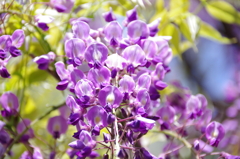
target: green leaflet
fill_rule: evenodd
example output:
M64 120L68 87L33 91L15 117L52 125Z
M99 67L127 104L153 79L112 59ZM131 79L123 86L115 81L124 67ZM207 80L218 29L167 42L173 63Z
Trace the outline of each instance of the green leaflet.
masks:
M222 1L213 1L205 3L204 4L206 8L206 9L210 15L217 19L227 23L233 23L240 24L240 14L233 6L226 2Z

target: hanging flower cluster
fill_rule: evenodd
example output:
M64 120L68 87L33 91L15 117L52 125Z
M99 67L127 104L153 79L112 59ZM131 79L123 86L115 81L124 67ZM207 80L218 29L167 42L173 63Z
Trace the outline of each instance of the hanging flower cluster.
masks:
M65 51L67 59L67 69L64 63L60 61L55 64L57 74L61 80L56 87L59 90L69 89L73 94L67 97L66 102L71 111L68 121L69 124L76 126L76 133L72 136L77 139L68 145L73 149L71 156L77 155L80 158L90 157L96 154L95 150L97 145L105 145L106 151L104 158L108 158L110 149L120 158L126 158L130 155L136 159L157 158L149 153L145 148L139 147L139 140L159 122L160 130L179 130L178 133L183 136L187 133L185 129L189 125L195 125L197 129L206 136L207 143L213 146L218 146L225 133L221 124L217 122L211 122L211 112L207 107L207 99L201 94L195 96L190 94L184 94L179 98L173 94L168 97L165 106L160 107L159 92L168 86L163 80L166 74L171 69L167 66L173 56L167 41L172 38L161 36L156 36L160 20L156 20L149 24L138 19L136 8L127 12L127 17L124 22L125 28L123 28L116 20L116 16L111 11L103 14L104 19L108 22L106 26L98 30L94 30L89 27L88 23L80 18L72 21L72 35L65 38ZM196 140L193 147L198 151L202 141ZM98 141L101 134L101 130L105 130L102 141ZM122 31L127 30L126 36ZM59 136L53 133L56 139ZM58 134L65 131L59 131Z

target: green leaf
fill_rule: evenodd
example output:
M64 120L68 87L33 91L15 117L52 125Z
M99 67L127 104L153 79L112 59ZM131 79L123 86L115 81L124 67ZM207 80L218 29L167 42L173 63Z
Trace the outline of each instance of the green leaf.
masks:
M240 24L240 13L230 4L226 2L222 1L212 1L205 3L206 9L210 15L217 19L227 23L233 23Z
M219 42L227 44L236 42L236 39L229 39L225 37L224 37L214 28L206 23L202 22L201 25L201 26L200 30L199 35L213 40L219 41Z

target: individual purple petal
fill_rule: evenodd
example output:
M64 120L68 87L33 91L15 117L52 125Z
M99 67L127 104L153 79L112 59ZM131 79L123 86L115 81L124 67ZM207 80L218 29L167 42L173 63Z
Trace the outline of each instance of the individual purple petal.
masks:
M83 142L79 140L75 140L77 141L74 141L70 143L69 144L70 147L76 149L80 149L80 150L84 148L85 146Z
M69 78L69 74L70 74L68 70L65 69L65 64L61 61L59 61L55 63L56 71L61 80L68 79Z
M4 78L10 78L10 75L8 71L5 66L1 66L0 64L0 76Z
M196 118L197 116L201 116L206 107L206 99L204 99L204 97L201 95L193 96L192 94L188 100L186 104L187 114L188 114L190 118ZM204 100L203 102L203 98Z
M127 31L128 35L132 42L133 41L135 44L138 40L142 39L146 39L149 35L149 30L146 23L142 21L138 20L137 20L130 22L127 27Z
M225 131L223 127L220 123L214 121L214 122L209 123L206 128L206 137L210 144L211 145L217 147L219 143L223 138L225 134Z
M75 113L83 114L83 110L77 102L75 98L73 96L69 95L66 100L66 104L74 114Z
M3 49L4 51L8 51L9 48L12 44L11 36L9 35L4 35L0 36L0 49Z
M154 57L158 50L158 48L156 44L153 40L151 40L147 39L143 41L141 45L142 48L145 54L147 60L152 60Z
M154 82L155 87L159 90L161 90L165 89L168 85L164 82L160 80Z
M48 69L49 63L50 61L48 56L46 55L40 55L42 56L35 57L33 60L34 62L38 64L38 68L42 70L44 70Z
M75 0L51 0L50 2L51 4L58 12L63 13L69 13L72 9L74 5Z
M113 69L122 70L126 65L127 61L122 57L116 53L114 54L110 54L112 55L108 56L106 61L105 62L108 68Z
M90 28L88 24L82 21L75 21L77 22L73 23L72 29L75 37L83 40L87 40L89 36L90 30Z
M65 52L67 57L73 59L74 59L74 61L77 65L81 65L84 55L84 52L86 48L84 41L80 39L74 38L71 39L65 42ZM79 61L81 62L78 62Z
M154 86L150 86L149 91L150 99L154 101L155 101L160 98L160 95L156 88Z
M2 49L0 49L0 59L5 60L3 59L7 58L7 54L8 56L7 52Z
M15 30L11 37L12 41L12 45L16 47L17 48L21 47L24 42L25 38L25 35L23 30L19 29L18 29L16 30Z
M202 114L198 119L196 127L197 126L199 126L201 129L201 131L205 132L205 129L208 123L210 123L210 122L212 118L212 110L210 109L205 109Z
M69 80L67 79L65 79L59 82L58 83L56 87L56 89L60 90L61 91L65 90L68 86L69 82Z
M83 96L93 97L95 92L94 86L91 81L90 81L86 79L81 79L83 80L79 80L76 85L75 88L75 92L77 97L80 98Z
M0 130L2 130L5 125L5 122L4 122L0 120Z
M137 95L136 100L139 106L143 106L145 110L146 108L146 111L149 107L150 101L150 97L147 90L145 89L143 89L139 91Z
M128 75L124 75L123 77L119 82L119 90L123 93L132 93L133 90L135 86L135 83L132 77Z
M68 128L67 121L61 116L56 116L51 118L50 118L48 122L47 129L48 130L50 134L52 134L55 139L59 138L61 134L67 133L66 132Z
M118 107L122 101L123 97L122 93L121 93L117 87L109 85L110 86L107 86L100 90L99 94L98 96L100 105L105 106L107 104L109 104L114 108Z
M167 64L171 61L172 57L172 51L168 44L168 41L165 39L161 37L162 38L159 38L155 41L158 47L158 52L159 53L155 54L155 56L153 60L153 61L157 62L155 63L161 62L165 65L169 65Z
M138 79L136 87L136 90L140 90L144 89L148 90L151 84L151 76L146 73L145 73L141 75Z
M37 26L43 30L44 31L48 31L49 30L49 26L45 23L37 23Z
M31 122L31 120L27 119L23 119L22 121L18 123L17 128L18 135L19 134L20 134L28 127L26 126L30 126ZM28 142L29 139L34 137L34 133L32 128L31 128L29 129L28 129L26 133L23 133L25 134L21 137L21 141L24 142Z
M89 70L88 75L88 79L94 83L97 88L100 88L100 86L104 86L109 84L111 79L110 74L111 76L111 73L107 67L104 66L98 69L93 68Z
M11 92L7 92L3 94L2 95L0 99L0 102L3 108L9 112L14 113L18 111L19 105L18 99L16 95Z
M96 143L92 138L89 132L88 132L84 130L83 129L79 135L79 140L83 142L84 145L89 147L94 148L96 145Z
M4 144L2 145L4 145L8 144L11 139L8 133L4 130L0 130L0 145ZM1 151L0 153L0 158L1 156Z
M175 111L173 107L169 106L166 106L161 108L157 111L156 115L161 118L157 121L161 124L163 124L165 121L165 123L169 123L169 124L173 123L175 114Z
M108 50L106 46L104 44L100 43L93 43L91 44L87 47L87 48L85 52L85 58L89 64L95 67L95 68L99 68L107 58L108 56Z
M167 73L162 63L158 63L156 66L155 70L152 74L153 79L154 81L163 80L165 76L166 72Z
M131 66L136 67L140 65L144 65L146 63L145 54L144 52L139 45L133 45L128 47L123 51L122 55L127 61L129 65L133 65Z
M108 143L108 142L111 138L110 134L106 133L103 133L104 142L107 143Z
M70 75L71 78L71 82L72 80L75 85L79 80L86 78L85 77L85 75L81 70L74 68Z
M158 26L160 23L161 19L157 19L155 20L149 24L147 25L149 29L150 33L148 34L153 37L154 36L156 35L158 31L159 31Z
M104 32L106 40L109 42L113 39L116 40L117 45L118 44L122 38L122 28L118 22L117 21L113 21L113 22L108 23L106 27L104 28Z
M101 129L107 126L108 125L107 122L107 112L102 108L104 107L98 106L94 106L90 108L87 113L86 116L87 119L89 124L93 127L97 125L97 126L101 127L99 128Z
M115 20L117 19L115 15L113 14L112 9L111 7L110 10L110 11L102 14L102 15L106 22L116 21Z
M138 19L137 11L137 7L136 5L133 9L126 12L126 18L127 16L126 22L129 23L132 21L134 21Z

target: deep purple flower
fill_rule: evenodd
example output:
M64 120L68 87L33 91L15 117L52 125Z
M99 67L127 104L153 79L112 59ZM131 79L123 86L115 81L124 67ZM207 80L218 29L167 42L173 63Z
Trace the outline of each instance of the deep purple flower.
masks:
M129 65L133 65L131 66L136 67L140 65L144 65L146 63L145 54L144 52L139 45L134 45L130 46L123 50L125 51L122 52L122 56L127 60L128 64Z
M1 60L0 63L0 76L4 78L10 78L10 75L8 71L5 66L1 66Z
M102 14L102 15L106 22L116 21L115 20L117 19L115 15L113 14L112 9L111 7L110 10L110 11Z
M12 56L12 57L16 57L21 55L22 54L21 51L14 46L10 46L9 51Z
M0 49L0 59L3 60L6 58L7 58L8 53L4 50L2 49Z
M159 32L158 26L160 23L161 19L157 19L155 20L149 24L147 25L149 29L150 33L149 35L153 37L157 34L158 30Z
M154 86L150 86L149 91L150 99L154 101L155 101L160 98L160 95L156 88Z
M54 19L53 17L44 15L39 15L35 16L35 21L37 22L37 26L43 30L43 31L47 31L49 28L47 24L51 23Z
M107 112L100 106L94 106L90 108L87 113L86 116L87 119L89 124L93 127L97 125L98 126L99 126L101 130L102 128L107 126L108 125L107 120Z
M134 132L138 132L145 133L149 130L153 128L155 124L155 121L153 120L142 117L136 117L135 120L131 121L127 123L128 127L130 127Z
M126 12L126 16L127 16L125 24L126 23L127 24L131 22L132 21L134 21L138 19L137 11L137 7L136 5L133 9Z
M22 121L18 123L17 128L18 135L19 134L20 134L28 127L26 126L30 126L31 122L31 120L27 119L23 119ZM24 142L28 142L29 139L34 137L34 133L32 128L31 128L29 129L28 129L26 133L23 133L25 134L21 137L21 141Z
M72 9L74 5L75 0L51 0L50 2L51 4L58 12L63 13L69 13Z
M77 21L75 22L74 22L72 27L73 33L76 39L77 38L84 40L87 40L89 36L90 31L90 27L89 26L86 22L81 21Z
M69 145L71 147L75 149L77 149L81 150L86 147L89 147L94 148L96 145L96 143L92 138L90 134L90 133L85 130L82 130L79 135L79 140L71 142Z
M104 142L107 143L108 143L108 142L111 138L110 134L106 133L103 133Z
M223 138L225 134L225 131L223 127L220 123L214 121L214 122L209 123L207 127L206 128L206 137L208 140L210 144L211 145L217 147L219 143Z
M6 111L10 114L8 115L14 115L18 112L19 104L17 96L11 92L7 92L3 94L2 95L0 99L0 102L5 111Z
M122 93L121 93L117 87L109 85L110 86L107 86L100 90L99 94L98 96L100 105L105 106L107 104L109 104L114 108L118 107L122 101L123 97Z
M100 68L105 60L107 59L108 54L108 50L106 46L104 44L100 43L93 43L89 45L86 50L84 56L85 54L85 58L90 65L96 68Z
M56 116L51 118L50 118L48 122L47 129L52 136L56 139L60 137L60 135L66 133L66 132L68 128L67 121L61 116Z
M4 129L0 128L0 144L4 145L9 143L10 140L10 136L9 135Z
M55 53L51 52L47 53L49 54L39 56L34 58L33 61L38 64L38 68L42 70L44 70L48 69L50 62L52 62L55 58L56 57Z
M237 156L231 155L225 152L222 152L220 156L223 157L225 158L223 159L239 159L240 157L240 156Z

